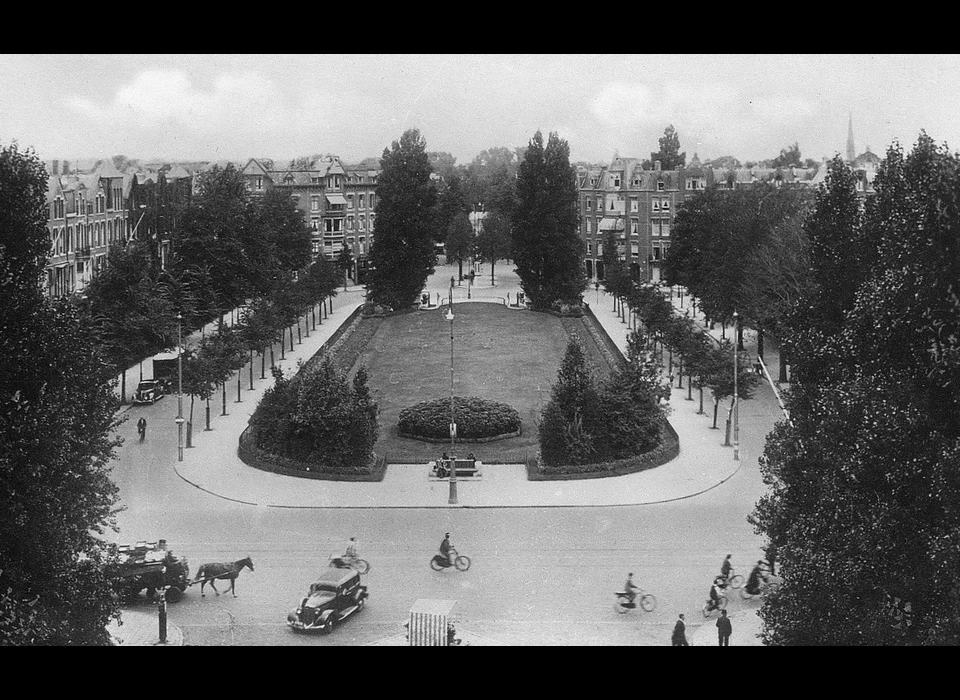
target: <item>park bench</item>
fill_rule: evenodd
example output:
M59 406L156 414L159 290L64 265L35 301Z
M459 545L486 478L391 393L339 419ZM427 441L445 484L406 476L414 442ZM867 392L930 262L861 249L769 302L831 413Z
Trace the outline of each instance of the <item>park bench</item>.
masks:
M477 464L477 460L474 458L461 459L463 458L455 458L451 461L454 461L457 477L469 477L476 476L479 471ZM450 459L445 460L439 459L434 462L432 470L434 475L443 478L449 477L450 471Z

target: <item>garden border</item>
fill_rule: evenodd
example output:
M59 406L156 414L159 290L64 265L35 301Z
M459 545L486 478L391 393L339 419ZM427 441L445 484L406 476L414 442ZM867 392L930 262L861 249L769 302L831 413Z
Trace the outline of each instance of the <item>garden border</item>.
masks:
M237 453L242 462L248 466L261 470L286 476L318 480L356 482L381 482L385 477L387 461L386 456L374 454L374 461L369 474L343 474L319 471L312 471L312 469L323 469L324 465L302 462L265 452L256 447L254 430L248 425L240 435ZM301 469L291 465L302 465Z

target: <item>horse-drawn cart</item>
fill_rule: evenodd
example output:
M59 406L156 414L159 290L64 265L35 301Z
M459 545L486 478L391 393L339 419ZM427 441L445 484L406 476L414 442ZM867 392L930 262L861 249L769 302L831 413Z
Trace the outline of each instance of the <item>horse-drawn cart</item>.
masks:
M157 542L138 541L135 545L118 545L119 565L117 584L120 593L130 600L135 599L142 589L146 589L148 596L152 598L157 590L163 590L166 600L172 603L178 602L189 585L189 566L186 558L176 556L167 548L166 541L162 539Z

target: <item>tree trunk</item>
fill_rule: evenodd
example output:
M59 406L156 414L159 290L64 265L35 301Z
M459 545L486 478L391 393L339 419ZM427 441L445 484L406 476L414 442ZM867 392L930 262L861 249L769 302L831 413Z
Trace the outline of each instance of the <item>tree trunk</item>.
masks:
M285 337L286 329L282 327L281 332L281 337L280 346L281 354L281 360L285 360L285 343L286 335Z
M293 334L292 325L289 330L290 347L290 351L293 352L294 350Z
M742 325L738 324L737 327L737 350L744 351L743 338L744 329Z
M495 260L491 259L491 286L495 286L495 279L494 274L495 264Z
M699 406L698 415L704 415L705 413L703 408L704 398L703 385L699 386Z
M757 328L757 355L762 359L764 355L764 332L762 326Z
M126 370L124 369L121 374L121 405L126 405L126 381L125 383Z
M458 286L460 286L460 282L462 282L463 278L463 262L462 258L458 258L459 275L458 282Z
M719 400L715 396L714 400L714 404L713 421L712 429L717 429L718 412Z

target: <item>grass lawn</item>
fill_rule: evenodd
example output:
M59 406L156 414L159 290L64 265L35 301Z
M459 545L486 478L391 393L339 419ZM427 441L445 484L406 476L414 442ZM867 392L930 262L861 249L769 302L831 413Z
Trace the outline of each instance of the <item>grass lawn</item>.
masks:
M569 337L560 318L551 315L511 309L496 303L454 304L454 393L458 396L477 396L510 404L521 414L522 436L489 443L457 443L457 454L472 452L483 462L518 463L538 450L536 419L549 397ZM450 396L451 325L439 310L420 311L384 318L357 360L367 365L371 392L379 404L381 435L374 450L392 462L426 462L449 450L449 445L400 438L396 433L400 410L425 400ZM593 365L608 373L609 368L587 332L579 332Z

